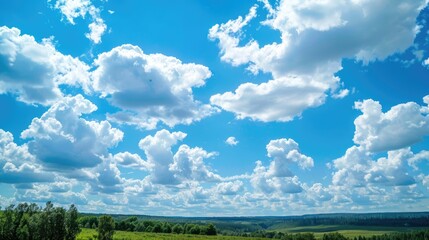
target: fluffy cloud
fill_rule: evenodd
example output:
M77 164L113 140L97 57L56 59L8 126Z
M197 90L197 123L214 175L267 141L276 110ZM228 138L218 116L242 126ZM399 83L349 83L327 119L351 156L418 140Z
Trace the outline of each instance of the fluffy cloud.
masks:
M171 133L165 129L157 132L154 136L147 136L139 142L139 147L144 151L151 168L149 169L150 173L151 182L158 184L169 185L176 185L183 182L190 181L204 182L211 181L220 181L221 177L215 173L211 172L205 164L203 160L207 158L213 157L216 153L209 153L201 148L191 148L184 144L179 147L176 153L173 154L171 148L186 137L186 134L182 132L175 132Z
M21 137L25 139L32 139L28 144L30 152L36 156L38 160L42 162L45 167L59 171L70 171L83 168L93 167L102 162L101 157L108 155L108 148L112 147L122 140L124 132L112 127L108 121L88 121L80 117L84 114L90 114L98 108L92 103L80 95L70 97L65 97L51 106L40 118L34 118L28 128L21 133Z
M303 110L308 107L315 107L324 103L325 99L325 91L330 87L328 85L300 77L285 77L259 84L247 83L241 85L236 89L234 93L229 92L213 95L210 100L212 104L220 106L225 110L230 111L235 113L239 119L249 118L266 122L271 121L291 121L295 116L300 116Z
M106 193L110 194L124 191L122 184L126 181L121 177L121 173L117 166L109 156L108 158L104 159L102 163L100 164L94 169L95 173L95 179L89 182L91 186L94 193Z
M182 179L188 179L198 181L218 181L222 178L220 176L210 171L204 162L204 159L210 158L216 155L216 153L209 153L203 149L198 147L192 148L186 145L181 145L178 150L175 154L173 158L173 163L170 165L169 170L174 173L177 178Z
M0 175L0 182L20 184L25 183L44 182L48 182L53 180L53 174L44 172L40 165L36 163L34 156L29 153L28 148L25 144L20 146L15 143L12 134L1 129L0 130L0 168L1 166Z
M91 74L94 81L94 89L109 100L111 104L122 109L121 112L109 115L109 119L122 123L133 124L143 128L155 128L158 122L162 122L172 127L177 124L190 124L218 111L209 105L205 105L193 99L192 88L203 86L206 79L210 77L211 73L207 67L192 63L184 64L178 59L160 54L145 54L139 47L131 45L122 45L99 55L95 62L96 70Z
M124 167L134 168L139 169L146 170L151 168L150 164L146 161L143 160L138 154L134 154L127 152L122 152L114 155L113 158L116 163Z
M408 162L420 154L415 154L408 148L390 151L387 152L387 157L382 157L375 160L372 159L373 155L361 146L353 146L347 150L345 155L338 159L334 160L334 166L337 171L333 173L332 181L334 185L343 185L355 187L361 187L369 185L394 186L405 186L413 184L417 181L413 176L412 170Z
M275 191L279 191L283 193L297 193L302 191L302 185L298 177L293 174L289 169L290 164L297 164L300 168L305 169L313 167L313 159L300 153L298 145L293 139L276 139L278 140L273 140L266 146L268 155L272 160L268 168L262 165L261 161L256 161L256 166L250 180L251 183L254 188L265 193L271 193Z
M53 8L60 10L60 11L67 21L73 25L75 25L75 18L85 18L86 15L89 15L91 19L91 23L88 25L90 32L84 35L89 39L95 44L101 43L101 37L106 31L107 27L103 20L100 16L100 9L96 7L92 4L90 0L56 0L55 5L54 3ZM49 3L52 0L48 0Z
M0 95L8 92L16 95L18 100L30 104L36 104L49 105L62 97L60 85L64 84L76 86L81 86L88 91L89 76L87 71L89 67L76 58L64 55L57 51L52 43L52 39L45 39L40 43L36 42L34 37L27 35L21 35L20 30L16 28L0 27L0 70Z
M228 137L225 141L225 143L226 143L231 146L236 146L239 142L235 137L231 136L232 137Z
M238 180L231 182L224 182L218 183L215 187L216 192L222 195L235 195L243 189L243 182Z
M218 40L222 60L235 66L242 65L247 65L249 70L255 74L260 71L272 74L273 80L262 84L245 83L239 86L234 93L230 92L215 95L211 98L212 103L228 111L234 112L238 118L248 118L264 121L289 121L300 115L305 109L323 104L329 92L333 98L344 97L349 91L340 88L340 81L334 74L342 69L341 62L343 58L353 58L366 63L376 60L382 60L394 53L406 50L412 43L419 29L415 22L420 11L427 3L423 0L418 0L399 4L386 0L376 2L366 1L316 1L312 0L300 1L290 1L282 0L273 8L268 1L262 1L269 13L266 20L261 23L280 33L281 37L279 43L275 42L261 47L257 40L251 40L245 44L240 43L243 38L245 28L257 15L257 5L251 8L248 15L222 24L217 24L209 30L209 39Z
M291 176L291 173L288 168L288 164L297 164L300 168L304 169L308 169L314 167L314 162L312 158L304 155L300 153L299 149L299 145L292 139L283 139L271 140L266 147L268 156L274 160L271 163L268 171L270 175L278 177L284 177Z
M154 136L148 136L143 139L139 141L139 146L145 153L148 162L154 167L150 169L151 171L151 181L158 184L177 184L178 182L173 173L169 170L169 166L173 161L173 154L171 148L174 145L179 141L183 140L186 136L186 134L182 132L175 132L171 133L166 130L162 130L157 132Z
M362 102L355 103L355 108L360 110L363 114L355 119L354 123L356 128L354 138L354 142L364 147L368 150L374 152L393 150L403 148L409 146L422 140L424 136L429 135L429 116L427 110L428 106L421 106L414 102L405 103L394 106L387 112L383 114L381 103L370 99ZM428 104L427 100L429 96L425 96L425 103Z

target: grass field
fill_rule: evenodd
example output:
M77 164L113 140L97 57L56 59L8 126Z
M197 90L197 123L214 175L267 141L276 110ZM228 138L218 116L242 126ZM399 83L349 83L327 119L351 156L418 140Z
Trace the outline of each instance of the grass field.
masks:
M351 238L359 236L371 237L370 236L387 234L395 232L404 232L425 229L423 228L397 227L390 227L368 226L361 226L339 225L320 225L316 226L311 226L289 227L281 229L275 229L279 231L291 233L302 233L306 232L310 233L314 233L317 239L321 239L325 233L334 232L338 232L346 237Z
M186 239L195 240L202 240L206 239L219 240L249 240L249 238L240 237L220 236L215 236L193 235L176 234L154 233L132 232L116 231L114 235L114 240L136 240L140 239L155 240L182 240ZM77 240L81 240L96 239L96 231L93 229L82 229L82 231L77 238ZM250 238L253 240L268 240L265 238Z
M334 232L338 232L349 238L360 236L370 237L370 236L387 234L395 232L403 232L417 230L423 229L421 228L391 227L354 226L342 225L320 225L318 226L310 226L292 227L281 229L276 229L276 231L288 232L289 233L314 233L317 239L321 239L325 233ZM268 238L251 238L227 236L214 236L194 235L174 234L152 233L134 232L116 231L114 235L114 240L136 240L140 239L157 240L185 240L183 239L198 240L208 239L217 240L265 240ZM77 238L77 240L83 240L96 239L96 231L93 229L82 229L82 231Z

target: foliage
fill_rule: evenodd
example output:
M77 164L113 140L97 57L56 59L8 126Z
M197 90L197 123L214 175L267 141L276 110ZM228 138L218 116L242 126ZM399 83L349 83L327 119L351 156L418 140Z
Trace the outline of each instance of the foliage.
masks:
M5 240L49 240L53 239L58 240L71 240L75 239L80 230L77 220L78 213L76 208L72 205L67 213L63 207L54 207L51 202L47 202L45 208L41 208L35 204L21 203L17 205L11 205L4 210L2 214L0 214L0 239Z
M115 229L115 223L112 217L107 215L102 215L104 216L100 216L98 220L98 229L97 227L98 235L98 239L101 240L112 240Z
M78 211L75 205L73 204L72 204L67 212L67 213L65 221L66 231L66 235L65 239L68 240L74 240L81 230L79 225L78 218Z

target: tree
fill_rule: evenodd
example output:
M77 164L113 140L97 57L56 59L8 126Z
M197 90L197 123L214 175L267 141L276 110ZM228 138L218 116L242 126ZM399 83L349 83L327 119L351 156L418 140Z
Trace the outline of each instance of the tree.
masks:
M65 209L61 207L54 207L50 217L52 219L51 222L52 226L51 224L52 229L51 229L53 238L51 239L64 239L66 235L65 218Z
M14 226L13 222L14 218L14 214L13 211L14 205L9 205L11 206L7 207L3 213L4 217L4 223L2 231L3 231L3 238L1 239L9 240L13 240L15 239L14 232Z
M217 235L217 231L214 225L212 224L208 224L206 232L207 235Z
M341 234L337 232L333 232L335 233L331 233L325 234L323 236L323 240L347 240L347 238Z
M179 224L175 224L172 229L172 233L180 234L183 233L183 227Z
M76 237L81 231L78 220L78 211L75 205L73 204L72 204L66 214L65 222L66 230L66 235L65 239L68 240L72 240L76 239Z
M112 217L107 215L102 215L104 216L100 216L98 220L98 230L97 228L98 235L98 239L101 240L112 240L113 238L114 231L115 227L115 223Z

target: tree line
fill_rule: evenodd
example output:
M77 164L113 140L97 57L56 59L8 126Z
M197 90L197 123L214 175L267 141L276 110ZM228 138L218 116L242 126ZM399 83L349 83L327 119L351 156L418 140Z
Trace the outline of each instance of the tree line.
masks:
M173 223L161 221L141 220L134 216L122 220L118 219L115 220L115 225L114 229L119 231L142 232L162 233L185 234L208 235L217 235L217 231L216 227L212 224L207 224L179 223ZM83 216L79 219L79 223L81 227L98 229L97 216Z
M341 234L337 232L323 234L322 240L429 240L429 230L421 230L419 231L405 232L401 232L386 234L375 236L367 237L363 236L359 236L352 238L348 238ZM235 236L248 237L252 238L253 237L273 239L290 240L316 240L316 236L312 233L288 233L272 231L258 230L258 231L247 233L238 233L234 234L230 232L226 235Z
M338 216L329 217L319 216L314 216L302 217L298 219L286 219L282 222L287 225L311 226L318 225L345 225L368 226L380 226L403 227L405 226L410 227L427 227L429 220L429 216L397 216L381 215L367 216L365 215L361 216L357 215L349 216L343 216Z
M4 209L0 214L0 239L7 240L50 240L54 239L59 240L74 240L80 232L80 228L78 222L78 211L75 205L71 205L68 211L61 207L54 207L51 202L47 202L45 207L42 208L35 204L21 203L17 205L11 205Z

